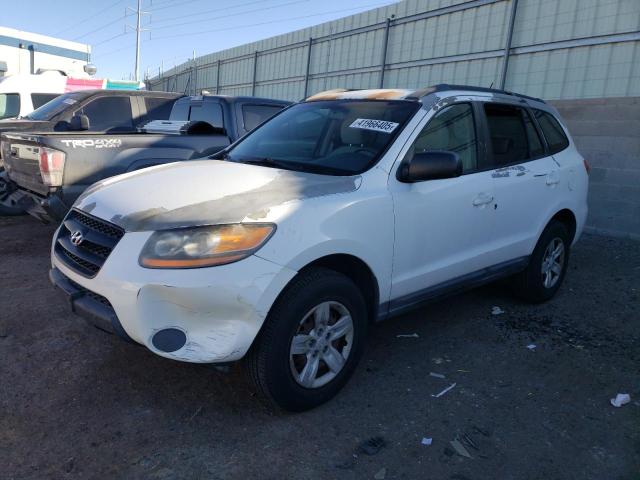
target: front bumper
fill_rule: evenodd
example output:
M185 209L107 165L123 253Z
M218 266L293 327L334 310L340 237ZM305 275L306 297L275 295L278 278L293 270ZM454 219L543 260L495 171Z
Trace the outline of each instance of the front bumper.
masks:
M78 294L73 291L68 292L73 310L101 328L121 335L143 345L156 354L176 360L198 363L220 363L238 360L245 355L259 331L266 316L276 298L296 272L253 255L239 262L216 267L184 270L145 269L138 265L138 255L151 232L132 232L124 235L94 278L87 278L70 269L52 253L53 277L63 279L54 282L64 290L67 282L89 292ZM166 342L158 341L162 335L177 333L182 336L183 344L173 351L165 351ZM85 308L96 297L105 299L111 310L100 307Z

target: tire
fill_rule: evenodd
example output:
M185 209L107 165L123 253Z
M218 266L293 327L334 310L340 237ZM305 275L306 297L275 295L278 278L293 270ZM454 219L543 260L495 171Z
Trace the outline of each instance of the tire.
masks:
M366 304L358 287L346 276L326 268L313 268L299 274L282 293L272 308L246 359L246 366L250 379L262 396L276 406L287 411L297 412L307 410L326 402L337 394L351 376L362 354L368 325ZM309 338L308 342L298 342L298 348L306 353L292 354L294 336L299 340ZM329 329L335 334L334 338L325 339ZM348 322L346 316L350 316L352 327L349 335ZM322 320L327 318L324 312L329 312L329 322ZM337 361L336 352L343 360ZM347 332L342 336L338 336L342 331ZM318 366L314 374L313 365ZM303 387L302 381L308 382ZM337 318L343 320L338 324Z
M552 299L563 282L568 266L571 242L569 233L565 225L558 221L552 220L542 233L530 258L529 264L526 269L514 277L513 289L517 296L526 301L533 303L541 303ZM543 273L543 263L549 260L549 252L554 252L559 247L563 252L558 258L558 262L546 263L545 266L555 266L554 270L546 268Z
M22 209L11 206L8 202L9 192L7 186L6 173L4 172L4 168L0 167L0 216L14 216L23 215L27 213Z

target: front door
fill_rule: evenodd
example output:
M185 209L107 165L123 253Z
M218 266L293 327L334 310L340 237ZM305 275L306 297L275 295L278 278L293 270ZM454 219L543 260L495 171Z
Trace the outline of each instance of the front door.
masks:
M390 305L391 311L410 305L425 293L439 285L487 267L486 254L494 219L494 201L492 172L483 168L483 157L479 148L478 133L473 106L470 102L450 105L427 117L426 124L412 142L404 158L409 159L417 152L432 150L445 150L457 152L463 161L463 174L458 178L431 180L411 184L399 182L393 173L390 177L390 190L394 199L395 222L394 256Z

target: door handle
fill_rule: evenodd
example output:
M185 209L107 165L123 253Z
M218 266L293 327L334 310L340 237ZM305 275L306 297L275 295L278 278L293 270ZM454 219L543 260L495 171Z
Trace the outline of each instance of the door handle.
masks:
M488 204L492 202L494 198L493 196L487 193L480 193L472 200L473 206L479 207Z

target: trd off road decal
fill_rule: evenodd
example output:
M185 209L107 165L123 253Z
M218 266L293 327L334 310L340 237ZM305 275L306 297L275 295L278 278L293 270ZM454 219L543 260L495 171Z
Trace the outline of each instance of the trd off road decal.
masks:
M64 145L68 147L79 148L92 148L96 149L109 148L117 148L121 147L122 143L122 139L79 139L75 140L60 140Z
M370 119L361 119L359 118L350 124L350 128L356 128L369 130L387 133L391 133L397 128L399 124L394 122L380 120Z

